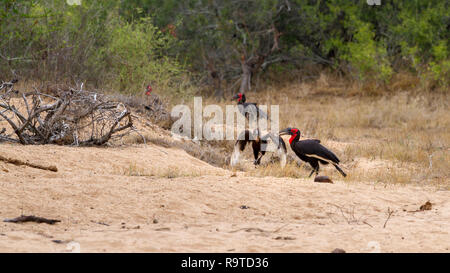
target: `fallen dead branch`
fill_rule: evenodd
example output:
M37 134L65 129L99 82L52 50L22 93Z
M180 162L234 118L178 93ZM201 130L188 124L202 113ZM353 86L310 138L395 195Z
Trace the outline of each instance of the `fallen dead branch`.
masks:
M2 161L19 166L22 165L28 166L34 168L51 171L53 172L57 172L58 170L56 166L44 166L37 164L26 162L22 161L17 159L7 158L1 155L0 156L0 161Z
M123 103L112 100L105 95L83 90L83 84L78 89L70 88L66 90L58 90L50 95L39 91L35 88L32 92L24 93L14 90L14 85L17 81L0 83L0 121L6 121L11 130L0 128L0 141L17 142L23 144L41 144L80 145L103 145L113 138L122 137L134 130L131 113Z
M20 223L29 222L44 223L52 225L58 222L62 222L60 220L43 218L44 217L39 217L31 215L32 216L26 216L22 215L22 216L11 219L4 219L3 222Z

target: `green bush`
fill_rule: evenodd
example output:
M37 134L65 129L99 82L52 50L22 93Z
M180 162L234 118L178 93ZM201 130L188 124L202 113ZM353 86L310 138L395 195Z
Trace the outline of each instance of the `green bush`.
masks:
M352 74L356 75L359 80L363 81L369 79L373 79L385 82L389 80L393 72L388 59L386 49L382 46L374 41L374 34L369 24L361 22L354 36L353 41L347 43L347 54L342 54L342 59L346 61L350 64Z
M143 18L134 23L121 22L117 22L109 27L110 39L104 48L100 48L100 59L98 61L108 65L103 69L108 71L108 76L112 85L118 87L122 92L129 93L141 92L147 83L150 83L165 91L179 87L178 83L183 80L183 73L186 73L182 66L174 58L170 58L165 54L173 41L170 35L164 34L152 25L149 18Z
M8 0L0 4L0 31L1 35L0 44L1 62L0 71L4 77L12 77L11 73L12 69L25 77L38 79L42 81L85 81L97 87L108 88L129 94L140 93L149 82L157 92L163 92L168 95L177 96L192 92L189 76L183 65L179 63L175 55L169 52L171 48L175 48L178 41L170 34L162 32L152 24L150 16L126 22L119 14L119 1L103 1L83 0L81 6L71 6L62 1L51 0L31 1L20 1Z
M441 85L447 87L450 85L450 67L449 50L447 47L447 41L440 41L438 44L432 47L432 53L434 60L430 62L429 66L429 70L431 73L431 77Z

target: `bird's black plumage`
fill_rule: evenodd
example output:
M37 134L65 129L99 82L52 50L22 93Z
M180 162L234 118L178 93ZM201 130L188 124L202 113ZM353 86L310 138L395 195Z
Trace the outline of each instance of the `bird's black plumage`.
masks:
M329 160L335 163L339 164L340 161L336 155L325 147L315 140L301 140L303 141L292 142L291 147L296 154L300 157L301 156L313 157L318 158L320 162L324 164L328 164L330 162L319 159L321 158Z
M280 135L285 134L292 135L289 141L292 149L297 156L302 160L309 163L313 169L309 176L316 172L316 176L319 171L319 162L325 165L331 163L345 178L346 173L338 166L340 162L339 158L331 151L322 145L320 144L320 140L314 139L304 140L300 141L300 131L295 128L288 128L280 131Z
M261 161L262 156L266 153L266 147L263 145L268 145L271 140L276 146L281 159L282 168L285 165L287 152L286 145L281 137L275 135L270 133L260 137L258 129L252 133L248 130L244 130L240 135L235 143L235 146L231 161L232 166L236 164L238 160L240 152L244 151L247 144L251 144L253 152L254 158L254 165L259 165Z
M243 115L248 119L249 119L249 114L252 113L256 119L262 118L267 119L267 114L258 107L257 103L254 103L246 102L246 98L245 94L241 93L239 93L232 97L232 100L237 100L239 112Z

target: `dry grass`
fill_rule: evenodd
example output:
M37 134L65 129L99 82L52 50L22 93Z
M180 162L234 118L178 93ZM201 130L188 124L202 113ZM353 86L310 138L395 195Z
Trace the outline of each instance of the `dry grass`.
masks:
M280 168L279 163L271 164L266 164L252 169L252 170L248 171L248 175L252 176L261 177L269 176L278 177L305 178L309 173L304 164L299 165L296 161L292 161L288 163L284 168Z
M374 94L385 94L373 96L361 96L361 90L354 86L350 86L322 74L315 82L295 84L281 88L272 87L262 91L247 93L248 101L266 105L275 104L280 105L280 129L287 127L297 127L302 131L302 138L320 138L323 144L333 150L340 158L345 169L350 175L343 180L352 181L365 181L389 183L428 183L448 185L450 176L450 116L448 91L436 93L418 92L419 84L414 77L399 74L388 89L381 87ZM294 161L281 170L278 163L264 165L256 169L248 164L249 174L257 176L296 177L306 177L309 173L309 166L300 169ZM321 173L341 178L334 168L326 166ZM252 159L251 149L247 149L242 157Z
M166 135L159 136L153 134L133 135L128 138L125 144L139 144L146 143L150 143L167 148L173 147L181 149L185 151L189 154L214 166L219 167L226 167L229 162L230 156L223 147L221 148L221 144L215 143L211 143L204 141L197 143L187 140L182 139L180 140L176 140L170 137L170 135L166 131Z

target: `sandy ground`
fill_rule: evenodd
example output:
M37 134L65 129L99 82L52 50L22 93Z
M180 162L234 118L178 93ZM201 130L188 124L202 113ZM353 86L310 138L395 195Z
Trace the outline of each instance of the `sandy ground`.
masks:
M151 145L110 148L80 148L51 146L27 146L0 144L0 155L45 165L57 165L58 173L0 162L0 219L13 218L22 215L33 215L62 220L55 225L28 223L19 224L0 222L0 252L68 252L72 251L91 252L329 252L339 247L349 252L450 252L450 193L447 189L407 185L388 185L337 181L333 184L312 183L312 179L258 178L217 168L192 157L181 150ZM432 210L417 211L428 199L432 204Z

